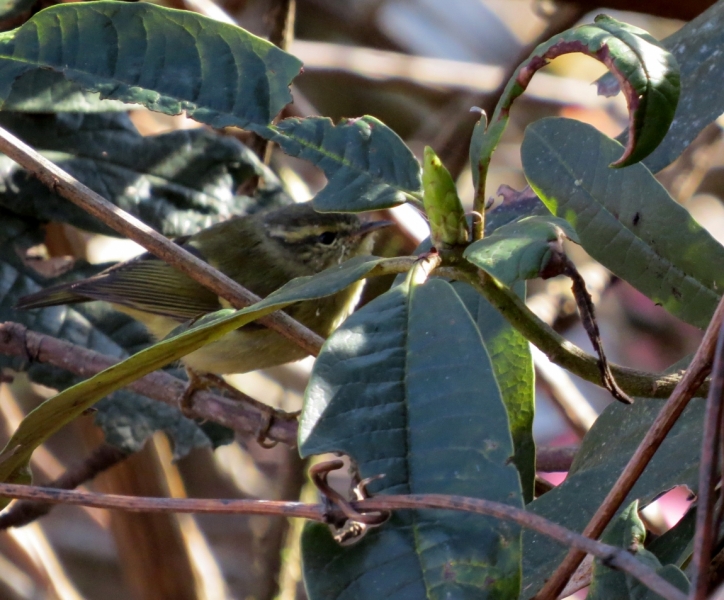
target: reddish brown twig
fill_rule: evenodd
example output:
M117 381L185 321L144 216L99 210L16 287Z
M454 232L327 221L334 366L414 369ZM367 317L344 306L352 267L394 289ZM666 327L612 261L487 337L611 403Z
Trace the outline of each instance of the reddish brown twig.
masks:
M75 467L68 470L59 477L45 486L49 488L70 490L90 480L128 457L129 453L108 444L103 444L98 447L81 463ZM48 503L27 500L23 500L13 504L0 515L0 531L12 527L21 527L47 514L54 506Z
M4 129L0 127L0 151L34 175L52 191L69 200L116 231L138 243L154 255L168 263L230 302L236 308L242 308L258 302L260 298L202 260L163 236L96 193ZM279 311L258 321L289 339L314 356L318 355L323 343L323 338L289 317L286 313Z
M724 415L724 326L719 333L710 387L705 414L699 477L695 541L693 559L693 570L694 574L690 594L691 600L705 600L708 590L709 577L708 573L712 549L717 529L714 527L715 499L715 489L718 478L719 458L722 422Z
M658 448L685 408L695 392L701 385L711 370L711 363L719 331L724 320L724 299L719 304L709 325L702 341L687 371L664 406L622 473L583 532L585 536L595 539L600 535L622 504ZM571 550L566 557L536 596L536 600L555 600L586 554L578 550Z
M563 544L574 546L599 558L609 566L626 572L667 600L686 600L686 595L623 549L592 540L537 515L516 507L483 499L435 494L378 496L367 500L351 503L352 508L360 513L375 511L387 511L403 509L439 509L460 511L491 516L516 523L523 527L537 531ZM151 498L140 498L115 495L105 495L10 484L0 484L0 497L13 498L23 498L46 502L88 506L137 512L160 512L269 515L304 518L320 522L326 522L328 510L324 505L294 502L255 500Z
M197 391L194 396L193 412L197 417L218 423L246 435L256 435L265 424L271 419L264 436L268 439L292 445L296 443L297 422L285 413L274 409L238 391L235 395L237 401L205 391ZM0 354L28 357L35 361L52 364L83 377L89 377L119 362L119 359L100 354L65 341L31 331L17 323L7 322L0 324ZM131 390L175 407L187 386L186 382L160 370L137 380L127 387Z

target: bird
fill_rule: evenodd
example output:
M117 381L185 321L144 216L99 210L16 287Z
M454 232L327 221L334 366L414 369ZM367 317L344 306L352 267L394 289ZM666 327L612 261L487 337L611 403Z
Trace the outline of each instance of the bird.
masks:
M355 256L371 253L373 241L373 232L392 223L385 221L365 221L353 213L319 213L307 202L232 218L191 235L175 239L177 243L262 298L296 277L313 275ZM205 315L229 306L228 302L186 275L148 252L86 279L53 286L19 299L16 308L29 309L102 300L140 321L157 340L163 339L181 324L191 322ZM306 352L288 339L260 324L252 322L184 357L182 361L192 372L218 375L249 372L299 360L307 356ZM287 314L325 338L351 313L359 300L364 282L359 282L329 297L298 303L285 309Z

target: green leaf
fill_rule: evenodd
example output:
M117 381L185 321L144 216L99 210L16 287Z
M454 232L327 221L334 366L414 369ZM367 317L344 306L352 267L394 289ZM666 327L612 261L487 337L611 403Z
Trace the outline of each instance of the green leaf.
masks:
M600 540L605 543L625 549L684 592L689 592L689 583L684 574L677 567L670 565L663 567L655 555L643 547L646 534L645 525L637 515L639 501L635 500L613 521ZM662 597L650 590L636 579L625 573L611 569L605 566L600 559L595 558L591 584L586 600L608 600L612 598L623 600L654 600Z
M253 130L277 143L286 154L309 161L323 171L328 181L327 186L314 197L314 208L321 212L359 212L393 207L409 200L411 194L418 194L421 188L420 166L410 150L396 133L374 117L366 116L356 119L343 120L335 126L330 119L324 117L296 118L285 119L275 126L266 128L255 127Z
M15 304L21 296L38 291L47 284L47 279L23 263L16 251L43 241L39 224L20 220L0 211L0 322L11 321L18 322L37 332L60 338L109 356L121 358L148 345L149 335L140 323L102 303L84 305L51 307L43 310L25 311L15 309ZM169 435L173 444L175 457L179 459L195 447L207 447L215 443L196 423L182 416L178 409L125 390L120 390L96 404L95 422L101 427L108 442L129 452L140 450L147 438L156 431L163 430ZM25 357L0 356L0 366L27 373L31 381L57 389L64 389L81 381L80 377L46 363L28 361ZM99 266L80 265L64 276L65 280L90 276L101 270Z
M444 493L482 497L518 506L522 505L519 478L509 459L513 452L507 417L489 359L473 320L449 284L437 278L420 285L405 281L356 312L328 339L313 368L299 430L301 455L341 451L353 457L363 478L382 473L386 476L373 484L376 493ZM433 511L396 512L389 521L356 544L345 548L333 544L329 533L310 525L302 544L305 581L310 599L354 598L358 600L441 598L516 598L519 588L519 527L490 518Z
M426 146L424 152L424 162L422 179L424 190L423 198L425 210L429 220L432 240L435 246L445 245L452 246L465 244L468 240L468 228L463 207L457 193L456 185L449 172L444 166L431 147Z
M237 141L203 129L183 130L156 136L141 136L126 115L121 113L95 114L63 113L52 115L34 115L0 112L0 124L51 159L62 168L119 207L142 219L148 225L168 236L188 235L221 220L262 208L292 202L281 189L281 184L250 150ZM84 229L114 235L118 234L84 211L56 194L9 158L0 155L0 204L17 214L33 219L67 222ZM256 198L234 195L235 190L253 177L260 177L264 183L257 189Z
M546 217L532 216L521 219L497 229L490 235L474 243L466 248L464 255L471 263L484 270L509 286L515 282L540 277L544 272L554 252L563 252L562 243L565 238L578 242L578 237L566 220L550 216Z
M216 128L269 123L291 99L288 86L302 64L297 59L265 41L239 28L191 12L169 9L143 2L135 3L99 1L52 6L35 15L18 29L0 35L0 106L12 93L15 80L23 74L39 69L49 69L63 74L65 78L106 98L141 104L150 109L170 114L179 114L184 109L190 117Z
M652 152L662 140L673 119L678 100L680 87L678 67L675 58L644 30L625 24L605 15L598 15L593 25L581 25L557 35L535 48L530 57L521 64L506 85L482 141L475 137L475 144L480 146L478 153L481 172L486 173L493 152L506 128L511 107L515 99L523 94L535 72L548 64L549 60L567 53L580 52L603 62L622 84L629 110L629 133L627 145L617 157L611 156L611 166L624 167L640 161Z
M507 410L514 447L513 461L519 473L523 492L523 497L526 504L533 500L536 469L535 458L535 444L533 438L533 422L535 411L535 382L533 365L529 342L484 298L465 282L452 282L453 287L476 323L492 362L496 380L498 384ZM521 298L525 298L525 282L520 282L512 287Z
M226 310L218 311L219 318L208 316L201 325L197 325L181 334L164 340L72 387L49 399L27 415L0 454L0 482L14 477L16 473L25 468L34 449L49 437L104 396L153 371L166 365L248 323L296 302L330 295L345 288L367 275L382 259L371 257L358 257L316 275L293 280L257 304L238 311Z
M586 435L565 481L527 506L529 510L575 531L582 531L600 505L651 426L662 406L661 400L638 398L632 406L614 402L606 408ZM701 424L704 417L705 400L694 397L660 447L628 496L628 504L638 497L642 506L646 506L661 494L678 485L685 485L695 491L698 484L698 470L701 439ZM532 597L565 556L567 549L539 534L526 531L524 535L523 569L524 577L523 591L526 597Z
M31 70L18 77L12 84L11 90L2 105L3 111L14 111L34 113L75 112L93 113L115 111L125 112L140 107L113 100L100 100L100 94L86 91L78 84L68 80L61 73L48 70Z
M693 554L693 542L695 534L696 516L696 506L692 505L683 517L670 529L651 542L648 548L658 559L663 564L672 564L682 569Z
M724 52L724 4L717 2L693 20L687 23L672 35L662 41L662 45L675 57L680 67L681 89L681 96L671 125L663 140L654 152L643 161L653 173L659 171L676 159L704 128L718 118L724 111L724 96L719 93L721 81L724 77L724 62L721 57ZM604 85L611 83L608 77L604 76L607 81L599 80Z
M673 314L696 327L706 327L719 301L720 290L724 289L724 273L719 265L724 264L724 248L690 216L686 210L674 201L643 164L620 170L609 169L607 165L620 151L620 145L587 125L567 119L545 119L528 126L521 151L525 175L533 189L553 213L567 220L577 231L582 246L591 256Z

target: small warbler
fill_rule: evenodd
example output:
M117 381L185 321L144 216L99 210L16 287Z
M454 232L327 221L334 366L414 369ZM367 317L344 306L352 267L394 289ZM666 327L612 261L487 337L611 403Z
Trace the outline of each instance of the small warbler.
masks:
M390 224L386 222L364 222L354 214L316 213L309 202L231 219L214 225L193 235L178 239L177 243L263 298L296 277L312 275L357 255L369 254L372 246L372 232ZM106 301L142 322L157 339L162 339L180 324L228 306L227 302L200 284L151 254L145 254L114 266L91 278L51 287L20 299L17 308L27 309L97 300ZM200 373L226 374L248 372L305 358L306 353L291 341L259 324L251 323L183 358L185 365ZM288 314L325 338L355 308L364 282L360 282L332 296L296 304L286 308Z

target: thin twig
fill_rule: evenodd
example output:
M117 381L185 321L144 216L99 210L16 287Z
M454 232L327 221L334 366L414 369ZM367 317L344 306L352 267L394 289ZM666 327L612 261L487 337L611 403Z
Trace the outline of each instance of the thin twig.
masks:
M583 532L586 537L598 538L622 504L658 448L693 396L695 391L700 387L711 370L711 364L718 335L724 319L724 298L718 306L689 368L664 406L613 487ZM565 586L567 581L579 565L585 554L577 550L571 550L566 557L536 596L536 600L554 600Z
M551 361L580 377L597 385L601 384L598 358L588 354L578 347L564 338L534 314L516 294L497 280L486 273L475 269L470 265L461 264L457 267L438 269L438 274L466 281L482 294L522 335L542 351ZM656 375L612 364L610 368L618 383L625 392L631 396L664 398L669 396L682 379L681 373ZM705 395L709 387L704 387L700 393Z
M719 458L724 398L724 327L719 331L710 390L708 396L705 414L699 477L695 541L693 559L693 569L694 575L690 592L690 600L705 600L708 590L709 579L708 573L716 530L713 526L715 507L715 489L718 478Z
M48 363L84 377L90 377L121 361L116 358L107 356L62 340L28 330L18 323L7 322L0 324L0 354L28 357L37 362ZM271 425L265 435L269 439L291 445L296 443L297 423L281 411L277 411L250 397L243 403L201 390L195 393L193 411L198 418L215 422L228 427L241 434L256 434L272 412ZM186 382L162 371L157 371L137 380L128 386L131 390L175 407L187 386Z
M350 504L357 512L374 512L404 509L445 509L486 515L513 522L548 536L563 544L576 547L601 559L607 566L626 572L667 600L686 600L686 595L638 560L626 550L589 539L535 514L516 507L482 499L436 494L379 496ZM258 500L212 499L144 498L97 494L10 484L0 484L0 497L29 499L38 501L124 510L134 512L160 512L269 515L304 518L320 522L327 522L329 515L324 505L293 502Z
M0 151L34 175L52 191L69 200L119 233L138 243L154 255L168 263L225 299L235 308L242 308L258 302L260 298L208 264L158 233L134 217L111 203L48 160L4 129L0 127ZM286 313L280 311L258 320L258 322L279 333L314 356L318 355L324 340L320 336L289 317Z
M611 371L610 366L605 354L595 313L595 308L593 300L586 287L586 283L574 264L567 256L563 255L565 261L565 265L562 272L571 279L573 294L576 301L583 326L598 356L598 365L601 376L603 387L609 391L614 398L626 404L632 404L633 400L620 388Z
M129 456L129 453L109 444L101 444L81 464L69 469L56 479L43 487L58 489L72 489L88 481L117 464ZM13 527L21 527L47 514L52 508L52 504L35 501L23 500L13 504L0 515L0 531Z

